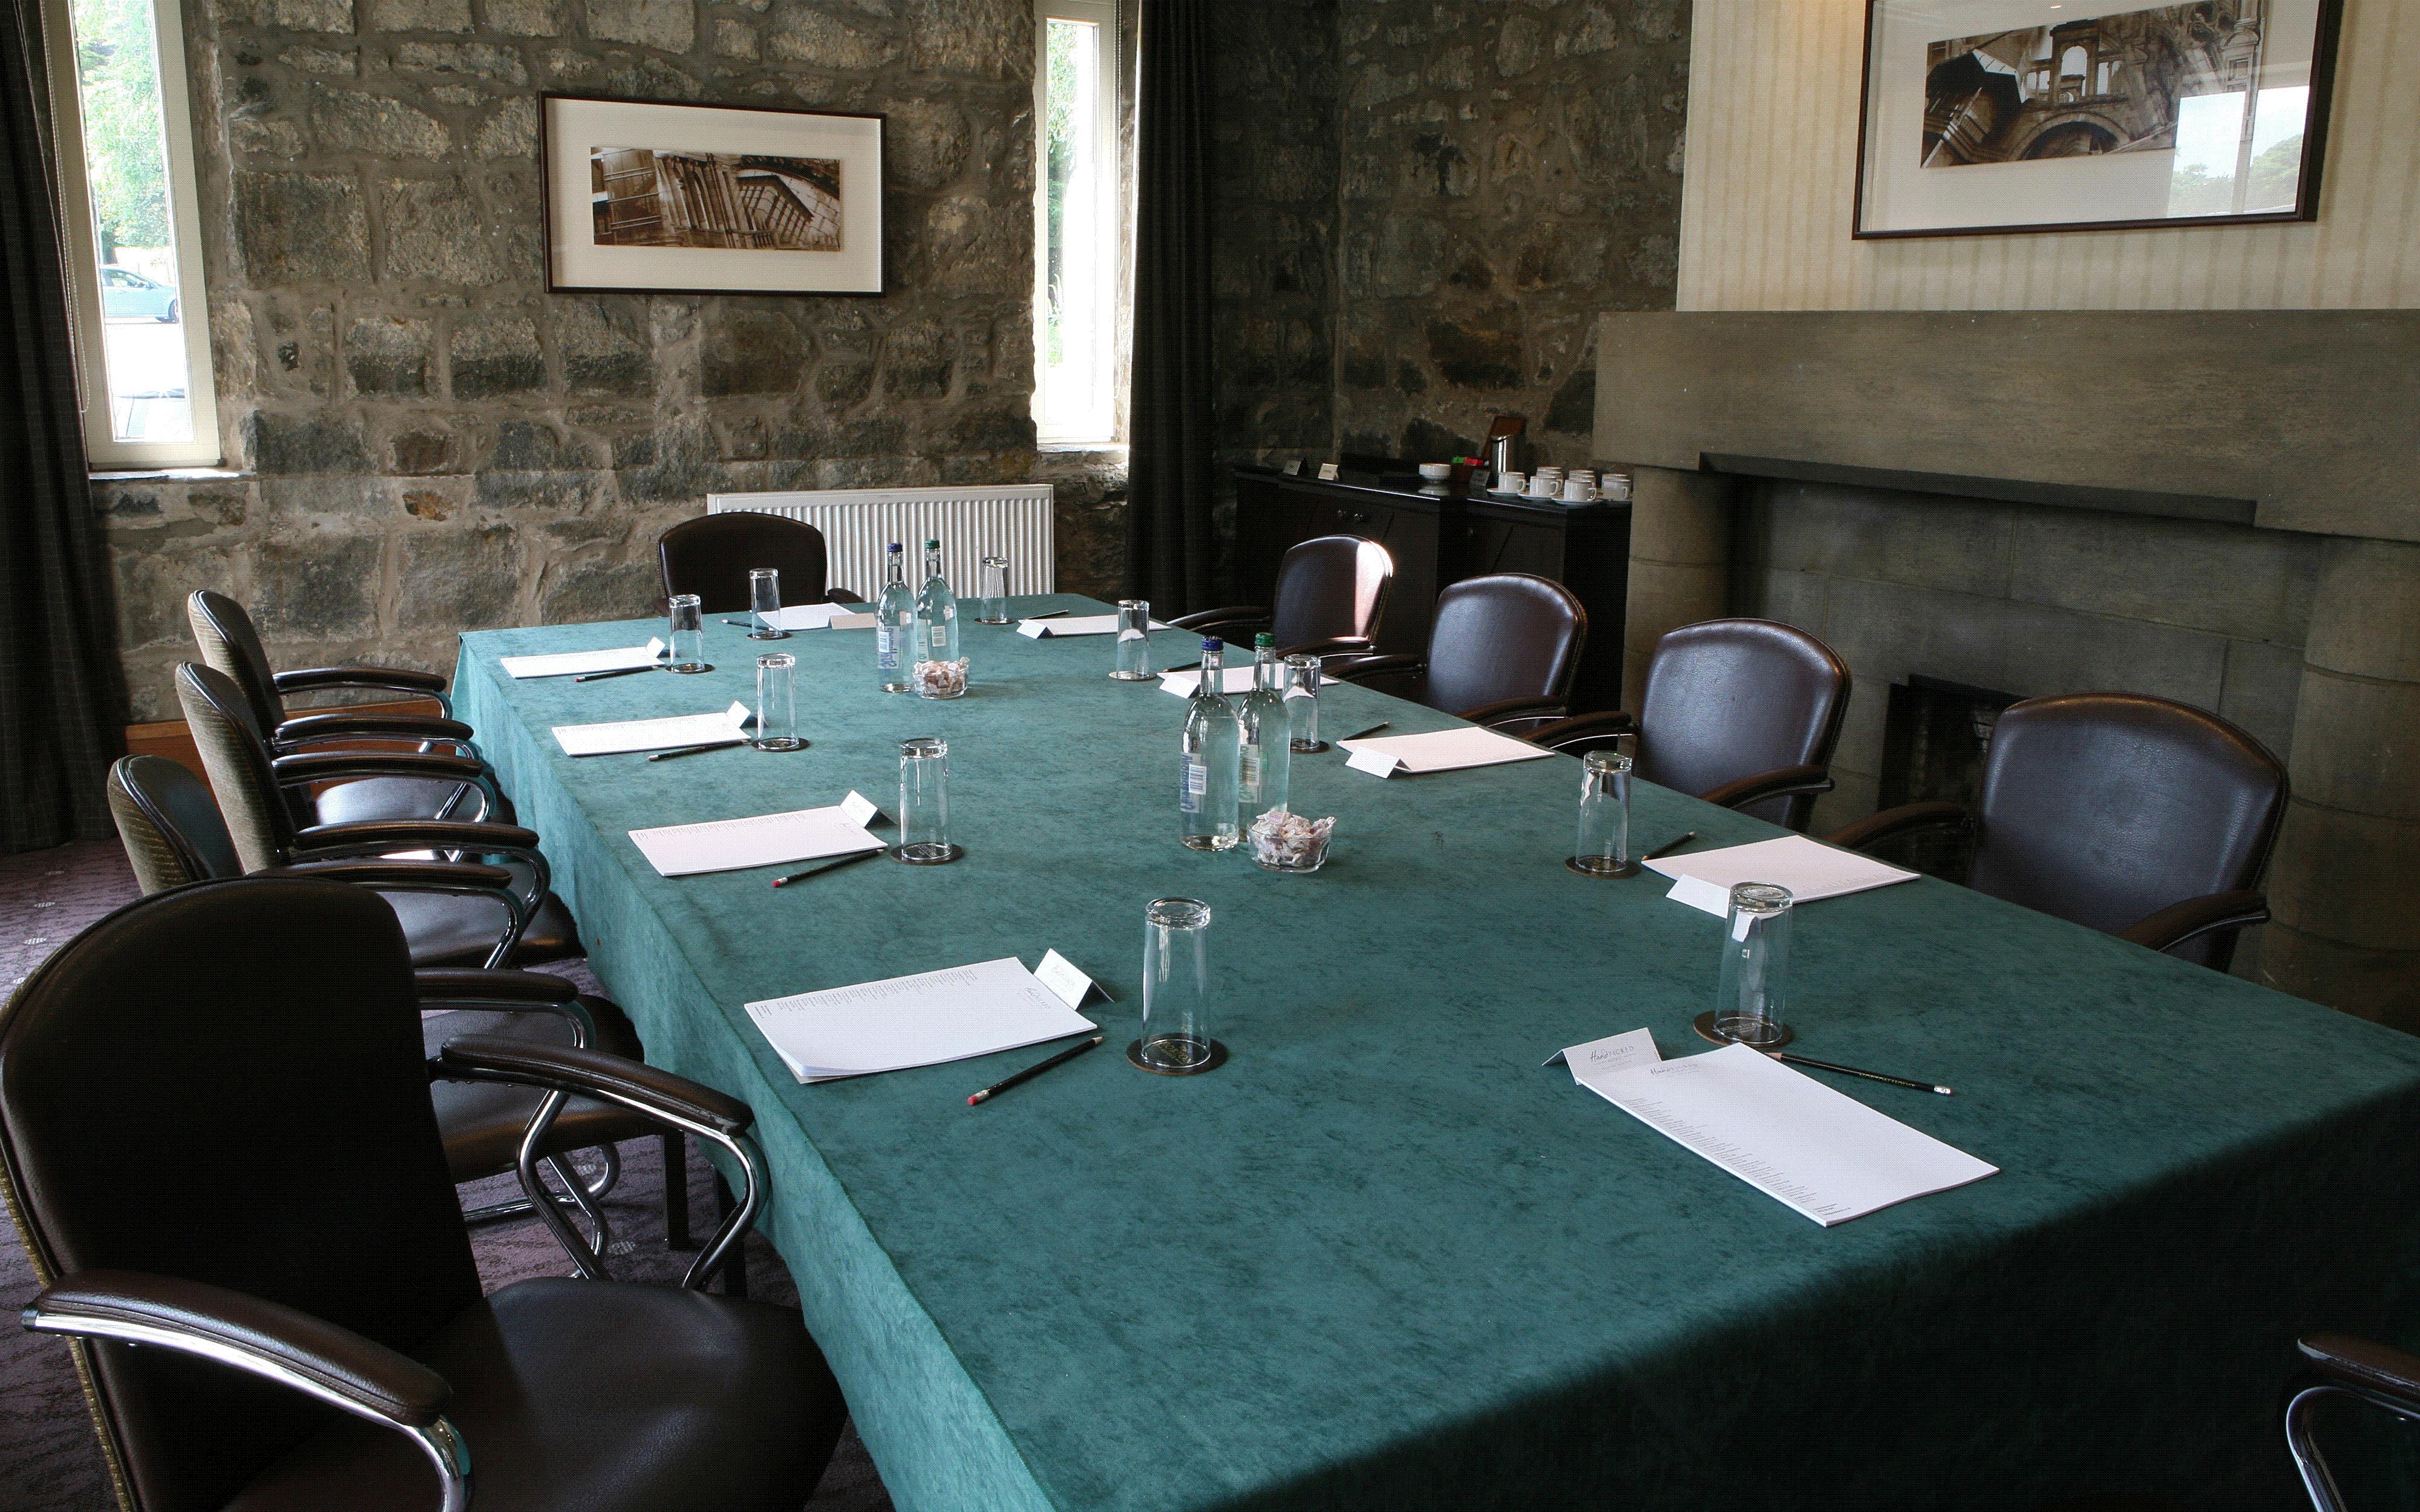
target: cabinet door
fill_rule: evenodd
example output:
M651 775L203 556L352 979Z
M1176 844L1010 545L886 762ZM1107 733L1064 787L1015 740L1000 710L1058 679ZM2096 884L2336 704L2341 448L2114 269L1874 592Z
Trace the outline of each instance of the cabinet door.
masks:
M1560 582L1565 580L1565 532L1559 523L1518 521L1481 515L1468 519L1464 527L1462 548L1456 558L1454 579L1504 572L1528 573Z
M1236 487L1236 555L1234 567L1236 602L1268 604L1273 596L1278 563L1288 548L1328 531L1319 518L1326 503L1278 481L1238 476Z
M1345 514L1367 514L1368 518L1339 526L1340 532L1362 535L1386 547L1393 560L1395 572L1375 639L1381 651L1390 654L1425 654L1437 589L1438 517L1426 511L1355 505L1347 506Z

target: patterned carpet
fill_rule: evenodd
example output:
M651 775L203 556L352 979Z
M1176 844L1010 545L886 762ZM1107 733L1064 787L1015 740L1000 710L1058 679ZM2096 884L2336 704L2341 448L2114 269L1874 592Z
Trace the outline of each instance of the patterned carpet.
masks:
M14 1328L13 1316L38 1289L14 1231L0 1225L0 1507L15 1512L107 1512L115 1504L65 1344ZM138 895L121 853L114 842L74 845L19 856L0 856L0 991L10 990L50 953L87 924ZM675 1285L690 1257L665 1248L661 1222L662 1171L658 1142L650 1138L623 1148L623 1176L605 1205L615 1237L608 1260L617 1280ZM520 1221L473 1229L473 1247L489 1289L529 1276L568 1273L568 1261L537 1222ZM854 1428L844 1433L838 1451L808 1507L811 1512L889 1512L892 1504ZM751 1295L795 1306L796 1293L779 1257L759 1237L751 1236L748 1254ZM692 1214L701 1236L709 1229L714 1210L710 1168L692 1152L688 1177ZM514 1184L506 1178L463 1189L473 1203L498 1200Z

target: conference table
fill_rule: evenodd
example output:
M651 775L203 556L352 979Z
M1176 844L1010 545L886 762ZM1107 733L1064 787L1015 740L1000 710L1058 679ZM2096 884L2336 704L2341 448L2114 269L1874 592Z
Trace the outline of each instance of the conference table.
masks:
M963 624L970 691L948 703L878 691L868 630L803 630L770 647L710 623L706 674L514 681L499 656L637 645L660 621L466 633L452 694L578 918L593 965L660 1065L746 1100L770 1178L762 1221L900 1508L1163 1512L1295 1508L2020 1506L2133 1488L2201 1507L2294 1504L2277 1411L2298 1332L2335 1328L2412 1342L2420 1041L1931 878L1799 907L1788 1016L1807 1055L1951 1085L1954 1097L1836 1079L1837 1089L2001 1168L1995 1177L1824 1228L1541 1065L1560 1048L1645 1026L1667 1058L1704 1051L1690 1024L1712 1001L1722 922L1666 897L1665 878L1593 879L1570 872L1580 767L1568 757L1386 780L1344 768L1342 750L1294 759L1293 810L1338 821L1326 868L1298 876L1179 846L1174 798L1183 698L1108 678L1113 642ZM800 1086L746 1015L746 1002L1054 949L1101 982L1105 1046L977 1108L966 1098L1047 1049ZM628 838L631 829L838 804L853 790L895 812L899 740L947 738L954 865L861 864L776 891L773 869L663 879ZM1219 1070L1186 1079L1145 1074L1120 1053L1138 1029L1144 904L1165 895L1209 903ZM795 655L805 751L565 757L551 726L712 711L752 697L755 653ZM1633 827L1640 848L1695 828L1699 848L1776 836L1775 826L1639 783ZM1333 684L1321 694L1324 733L1442 730L1460 721L1371 689ZM1042 594L1016 609L1107 612L1092 599ZM1156 665L1192 661L1198 641L1160 633Z

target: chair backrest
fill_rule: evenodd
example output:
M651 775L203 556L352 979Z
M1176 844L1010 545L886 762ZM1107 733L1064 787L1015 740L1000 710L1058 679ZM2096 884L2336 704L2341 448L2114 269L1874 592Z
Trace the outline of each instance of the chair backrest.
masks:
M1355 536L1334 535L1305 540L1287 549L1280 563L1271 611L1273 638L1280 649L1339 638L1372 636L1382 613L1395 567L1390 554L1378 543Z
M208 883L142 900L97 922L38 968L0 1012L0 1163L42 1283L81 1270L121 1269L213 1284L295 1307L409 1353L481 1292L432 1108L408 951L392 908L366 889L312 879L254 878ZM338 1414L281 1387L167 1351L98 1342L87 1377L110 1448L145 1512L218 1508L266 1465Z
M2024 701L2002 712L1986 755L1969 884L1980 891L2103 931L2119 932L2161 909L2199 896L2256 887L2273 847L2289 791L2286 768L2258 740L2215 715L2164 699L2124 693L2078 693ZM2171 953L2223 969L2231 958L2233 933L2191 941Z
M231 598L209 590L196 590L187 598L189 623L204 664L233 681L241 692L264 735L273 734L286 718L284 702L255 626L244 608Z
M137 882L146 895L197 882L240 876L245 871L206 782L183 766L162 756L138 755L122 758L111 767L106 785L108 802Z
M1853 678L1845 663L1820 640L1792 625L1754 619L1724 619L1684 626L1662 635L1652 654L1637 717L1637 774L1645 779L1698 796L1741 779L1792 766L1828 764L1846 713ZM1815 796L1804 795L1751 806L1744 811L1803 830Z
M1422 697L1433 707L1454 713L1503 700L1525 697L1561 698L1567 694L1577 669L1588 631L1586 611L1576 597L1562 585L1534 575L1509 573L1475 577L1450 584L1438 595L1430 639Z
M174 677L180 703L243 870L248 872L284 862L299 826L293 809L276 781L266 740L239 687L231 679L209 668L182 662Z
M745 511L706 516L672 526L659 539L659 564L665 594L694 594L701 597L705 613L746 612L750 608L749 571L764 566L778 569L784 606L822 601L826 595L827 559L824 536L814 527L779 516Z

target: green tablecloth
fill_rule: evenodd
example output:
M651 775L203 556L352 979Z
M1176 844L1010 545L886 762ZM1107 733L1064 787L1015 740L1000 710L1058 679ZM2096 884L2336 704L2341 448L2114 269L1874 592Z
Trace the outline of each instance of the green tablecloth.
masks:
M1299 878L1179 847L1172 804L1180 699L1107 679L1107 638L1034 641L969 624L971 693L943 705L876 691L867 631L796 634L808 752L564 758L551 725L706 711L752 696L753 642L711 626L712 674L512 682L497 656L636 644L646 622L465 635L453 695L553 863L600 974L661 1064L748 1100L774 1178L765 1220L893 1496L905 1509L1994 1505L2139 1484L2202 1506L2292 1504L2275 1409L2296 1331L2327 1326L2406 1337L2420 1127L2420 1041L1931 880L1805 906L1795 925L1793 1019L1808 1054L1950 1083L1954 1099L1846 1082L1841 1089L2004 1168L1998 1177L1826 1230L1699 1160L1539 1062L1559 1046L1649 1025L1668 1057L1696 1050L1688 1021L1710 1002L1719 922L1665 899L1660 881L1596 882L1568 872L1578 771L1568 758L1386 782L1342 769L1342 752L1296 760L1295 809L1339 819L1327 870ZM1109 1046L979 1109L964 1097L1040 1052L800 1088L744 1016L745 1001L1056 948L1107 986ZM628 829L836 803L852 788L893 808L898 738L947 736L958 865L928 870L877 861L777 892L765 871L663 880L628 841ZM1143 903L1171 893L1212 903L1224 1070L1187 1081L1144 1075L1117 1053L1137 1026ZM1642 786L1635 831L1648 844L1690 827L1723 843L1770 836L1771 826ZM1404 733L1453 721L1371 691L1339 687L1324 699L1330 737L1386 717ZM1159 636L1163 662L1192 659L1182 636Z

